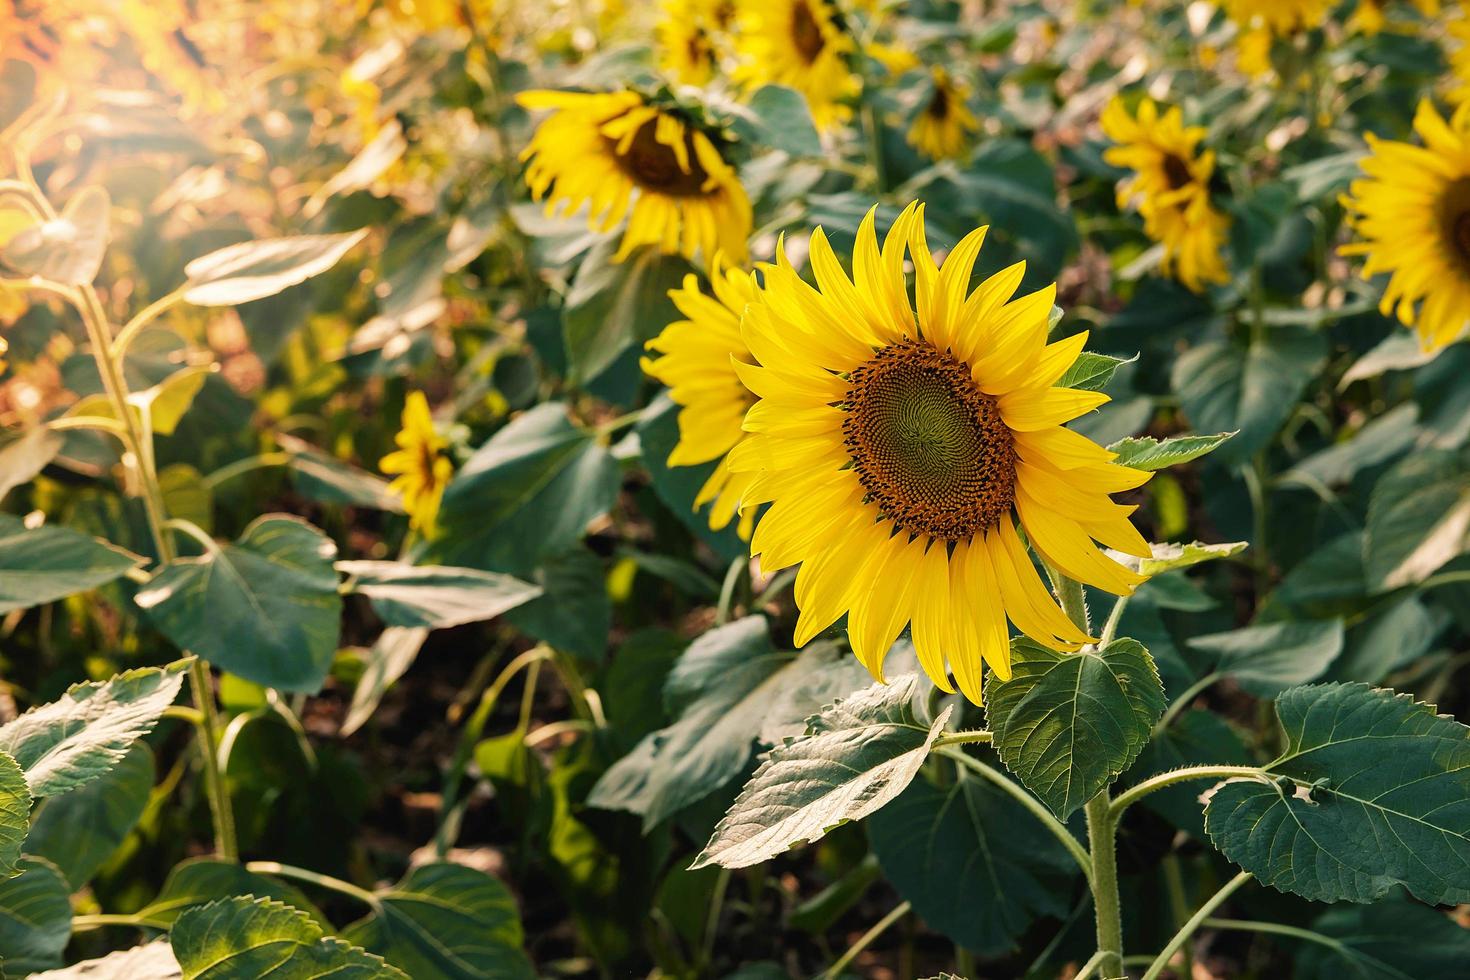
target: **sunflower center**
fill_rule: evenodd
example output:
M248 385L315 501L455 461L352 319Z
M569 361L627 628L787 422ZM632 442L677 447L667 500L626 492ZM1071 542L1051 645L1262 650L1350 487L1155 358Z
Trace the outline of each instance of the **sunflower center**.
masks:
M928 115L933 119L943 121L948 117L950 98L947 88L943 85L935 85L930 103L927 108Z
M820 26L808 2L801 2L793 5L791 24L792 40L801 57L809 64L814 63L823 51L825 42Z
M1173 154L1166 154L1163 159L1162 167L1164 175L1172 190L1179 190L1189 185L1194 179L1186 162L1178 156Z
M618 153L616 140L608 139L609 148L620 169L642 188L673 196L700 196L709 175L700 163L694 146L693 133L686 126L682 137L685 154L689 168L687 172L681 168L674 148L659 141L656 136L658 119L649 120L639 127L626 151Z
M907 340L884 348L850 374L843 426L845 441L855 471L869 498L900 530L952 541L967 539L995 524L1011 507L1014 500L1016 458L1012 433L1005 424L995 399L979 390L965 364L923 342Z

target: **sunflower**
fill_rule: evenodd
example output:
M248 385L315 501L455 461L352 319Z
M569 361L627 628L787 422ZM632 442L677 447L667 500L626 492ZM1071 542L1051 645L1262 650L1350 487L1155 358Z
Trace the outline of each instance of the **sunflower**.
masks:
M1203 127L1184 127L1180 110L1176 106L1160 117L1156 103L1146 98L1140 103L1136 117L1130 114L1118 96L1105 108L1100 121L1105 134L1119 145L1104 152L1106 162L1132 170L1134 175L1121 182L1117 194L1119 208L1135 207L1143 217L1147 235L1164 246L1163 273L1175 277L1193 291L1199 292L1207 282L1225 282L1228 278L1220 250L1229 229L1228 218L1212 206L1208 191L1215 164L1213 152L1198 150L1206 131Z
M742 380L759 398L745 417L747 436L728 456L733 471L755 475L743 505L770 504L753 533L752 548L766 573L800 563L794 592L800 612L795 641L801 646L846 613L853 652L879 679L886 651L908 622L925 673L947 692L946 659L966 697L980 702L982 660L1001 678L1010 677L1008 618L1020 631L1053 648L1072 651L1090 639L1064 615L1036 571L1025 543L1067 576L1119 594L1131 592L1141 578L1101 552L1094 541L1130 554L1148 555L1148 545L1127 520L1134 508L1112 503L1107 494L1139 487L1150 474L1116 465L1115 456L1062 424L1108 401L1103 393L1054 387L1081 352L1086 333L1047 344L1055 286L1013 300L1026 266L1019 262L968 290L986 228L969 233L938 268L924 238L922 206L904 209L879 250L871 210L858 231L850 279L819 228L811 235L809 252L817 287L804 283L778 245L775 266L766 269L761 303L748 307L741 326L757 365L735 364ZM915 269L915 302L910 301L904 270L906 249Z
M1348 30L1370 36L1376 35L1388 25L1388 0L1359 0L1353 14L1349 19L1347 24ZM1430 18L1437 16L1440 10L1439 0L1412 0L1412 5L1423 18Z
M971 145L969 135L978 129L978 122L965 103L969 93L967 87L953 79L941 68L935 68L932 73L932 86L929 98L906 134L908 143L929 158L935 160L961 157Z
M1361 271L1365 279L1384 272L1392 273L1379 308L1416 330L1423 350L1437 350L1461 337L1470 318L1470 103L1462 104L1447 123L1426 98L1419 106L1413 124L1424 146L1367 137L1372 153L1361 163L1367 178L1354 180L1343 200L1352 227L1362 241L1341 247L1342 254L1367 256Z
M836 7L828 0L740 0L740 29L736 39L742 63L735 72L735 80L751 89L770 83L785 85L804 93L817 128L826 131L850 117L851 109L842 102L857 95L861 84L848 63L856 48L853 38L841 28Z
M1325 20L1330 9L1333 5L1332 0L1225 0L1224 5L1228 17L1242 29L1264 28L1275 36L1282 37L1320 26Z
M525 177L537 201L549 195L547 212L575 211L587 203L589 227L607 232L629 215L616 260L621 261L640 245L656 245L665 253L679 252L690 258L701 251L707 260L720 251L736 263L744 262L752 220L751 205L733 167L724 160L708 134L675 110L652 104L638 92L627 90L603 95L531 90L518 96L518 103L530 110L553 110L553 114L540 124L521 158L531 160Z
M389 491L401 496L412 527L426 534L432 534L443 493L453 471L453 465L446 453L449 442L437 433L424 393L415 390L407 396L401 417L401 430L395 436L395 442L399 448L380 459L380 471L397 477L389 484Z
M655 27L660 68L677 82L698 86L707 85L717 74L735 14L733 0L664 0L661 17Z
M740 510L741 499L752 479L750 474L732 474L725 456L744 436L742 421L754 398L741 382L732 362L754 363L741 334L740 319L747 306L760 298L754 275L737 268L724 269L718 261L711 273L712 297L700 291L695 275L687 275L682 287L668 293L686 319L670 323L647 347L663 356L642 359L643 370L669 387L671 398L681 407L678 417L680 439L666 462L673 467L721 461L695 498L695 509L713 501L708 523L712 530L722 530ZM741 538L750 539L755 509L747 509L738 527Z

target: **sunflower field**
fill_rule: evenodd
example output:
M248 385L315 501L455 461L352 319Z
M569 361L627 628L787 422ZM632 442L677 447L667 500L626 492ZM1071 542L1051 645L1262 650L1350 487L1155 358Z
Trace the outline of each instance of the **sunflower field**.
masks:
M1453 980L1470 977L1470 83L1470 7L1433 0L0 0L0 977L108 980L806 980Z

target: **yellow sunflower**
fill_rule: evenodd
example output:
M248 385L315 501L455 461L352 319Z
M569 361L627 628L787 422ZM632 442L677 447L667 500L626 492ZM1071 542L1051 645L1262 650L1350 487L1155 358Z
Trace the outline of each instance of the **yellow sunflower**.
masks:
M621 261L640 245L656 245L665 253L679 252L691 258L699 251L708 260L720 251L736 264L744 262L752 220L751 205L733 167L724 160L708 134L672 110L651 104L637 92L625 90L604 95L532 90L518 96L518 103L530 110L554 110L539 126L521 158L530 161L525 178L537 201L549 195L547 213L574 212L587 204L589 227L606 232L628 217L616 260Z
M695 498L695 509L713 501L708 524L714 530L723 529L740 510L741 500L753 476L731 473L726 455L744 436L742 421L754 398L741 381L732 362L754 363L741 334L740 318L748 305L759 300L759 290L753 275L737 268L724 269L718 261L711 273L712 297L702 292L693 273L687 276L682 287L668 294L687 319L671 322L647 347L663 356L642 359L643 370L669 387L671 398L681 407L678 417L680 440L666 462L673 467L721 461ZM737 530L742 538L749 539L755 512L752 507L744 512Z
M860 89L859 77L852 72L849 61L856 49L854 40L840 26L837 9L830 0L740 0L740 22L737 43L742 62L735 73L735 81L752 89L765 84L782 84L805 94L815 123L820 130L828 130L851 117L851 108L842 101L854 97Z
M1461 337L1470 318L1470 103L1461 105L1447 123L1426 98L1419 106L1413 124L1424 146L1367 137L1372 152L1361 164L1367 177L1354 181L1342 201L1360 241L1342 247L1342 254L1367 256L1361 271L1364 278L1391 272L1379 309L1416 330L1423 350L1437 350Z
M908 131L907 142L930 159L937 160L961 157L970 147L970 135L978 130L978 122L967 106L968 89L964 84L953 79L941 68L934 68L933 73L932 89L929 97Z
M1228 17L1242 29L1263 28L1276 36L1284 36L1321 26L1333 4L1331 0L1225 0L1224 5Z
M1207 131L1202 127L1185 127L1178 107L1171 108L1161 117L1155 102L1146 98L1140 103L1136 117L1129 113L1121 98L1116 96L1103 112L1100 122L1107 137L1119 145L1104 151L1106 162L1132 170L1134 174L1120 183L1117 194L1119 208L1135 207L1144 219L1146 234L1164 245L1163 271L1198 293L1208 282L1227 282L1228 274L1220 252L1228 233L1229 219L1210 204L1209 189L1215 162L1213 151L1200 151L1199 144Z
M1375 35L1384 29L1388 22L1388 0L1360 0L1347 24L1349 30L1369 36ZM1411 0L1413 6L1423 18L1430 18L1437 16L1440 10L1439 0Z
M437 432L424 393L415 390L407 396L401 418L401 430L395 436L395 442L399 448L380 459L380 471L396 477L389 485L389 491L400 495L412 527L426 534L432 534L445 488L453 472L453 463L446 454L448 442Z
M1128 521L1133 507L1116 504L1107 495L1140 486L1150 475L1115 464L1113 454L1063 425L1109 400L1103 393L1054 387L1082 350L1086 333L1047 344L1055 286L1013 300L1025 263L1010 266L970 291L969 282L986 230L970 232L938 268L924 238L922 206L909 205L879 247L871 211L858 230L850 279L819 228L809 239L815 289L801 279L778 246L775 266L766 270L761 303L748 307L741 327L757 365L735 364L744 384L759 397L744 421L748 435L728 456L733 471L755 475L743 504L769 503L751 543L765 573L800 563L794 592L800 612L795 641L801 646L846 613L853 652L880 680L885 653L908 622L922 667L938 686L951 691L946 659L966 697L980 702L982 660L1003 679L1010 676L1008 620L1029 636L1056 649L1073 650L1089 639L1062 612L1033 566L1026 544L1067 576L1116 593L1129 593L1141 578L1101 552L1095 541L1129 554L1148 555L1148 545ZM905 282L905 251L915 267L914 303Z
M716 76L725 52L735 15L734 0L664 0L661 17L655 27L660 68L677 82L698 86L705 86Z

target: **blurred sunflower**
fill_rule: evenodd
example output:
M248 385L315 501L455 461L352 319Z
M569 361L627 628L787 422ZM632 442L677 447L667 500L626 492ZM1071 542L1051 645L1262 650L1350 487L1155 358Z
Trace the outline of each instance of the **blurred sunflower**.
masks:
M1118 96L1103 111L1100 121L1106 136L1119 145L1104 151L1106 162L1132 170L1135 175L1120 182L1117 195L1119 208L1135 207L1143 218L1147 235L1164 246L1163 270L1197 293L1209 282L1224 282L1229 278L1220 252L1229 228L1228 218L1210 204L1209 187L1215 163L1213 151L1198 150L1206 131L1203 127L1185 127L1179 107L1172 107L1161 117L1153 100L1143 98L1134 117Z
M663 356L642 359L643 370L670 388L670 397L681 407L678 417L680 439L666 462L671 466L695 465L721 459L695 499L695 509L713 501L708 523L712 530L722 530L740 509L741 499L753 478L750 473L732 474L725 454L743 438L742 421L754 398L742 383L732 362L754 363L741 334L740 319L748 305L759 300L759 289L753 275L737 268L724 269L718 260L711 272L712 297L702 292L693 273L687 276L681 288L670 291L670 297L687 319L671 322L647 347ZM744 512L737 530L743 539L750 539L755 511L752 507Z
M1375 35L1382 31L1388 22L1388 14L1389 0L1360 0L1347 23L1348 30L1370 36ZM1411 0L1411 4L1425 19L1437 16L1440 11L1440 0Z
M1329 11L1333 5L1332 0L1224 0L1224 6L1228 17L1242 29L1264 28L1276 36L1285 36L1320 26L1325 20Z
M836 6L828 0L740 0L740 21L736 44L743 61L735 73L735 80L751 89L770 83L790 86L806 95L815 124L825 131L849 118L852 110L841 101L857 95L861 84L848 63L856 48L853 38L843 29Z
M453 465L446 453L448 441L439 435L432 418L426 398L421 391L413 391L407 396L401 417L401 429L395 436L395 442L399 448L381 459L378 466L382 472L396 477L389 485L389 491L399 495L409 516L411 526L425 534L432 534L445 487L453 474Z
M967 106L968 90L964 84L951 78L943 68L935 68L932 73L932 89L926 102L908 131L907 142L921 153L933 160L961 157L970 147L970 135L978 130L978 122Z
M554 110L540 125L521 157L530 161L525 178L536 200L548 197L547 213L574 212L587 203L589 227L606 232L629 217L616 258L619 262L640 245L657 245L664 253L701 254L708 260L720 251L736 264L744 262L752 220L751 206L733 167L723 159L710 135L675 110L651 104L637 92L625 90L604 95L532 90L518 96L518 103L530 110Z
M1436 350L1460 338L1470 320L1470 103L1461 105L1447 123L1426 98L1419 106L1413 124L1424 146L1367 137L1372 152L1361 164L1366 177L1353 182L1342 201L1353 229L1364 240L1341 247L1342 254L1367 256L1360 274L1366 279L1383 272L1391 275L1379 307L1386 316L1395 313L1402 323L1416 330L1423 350Z
M735 15L734 0L664 0L661 17L655 27L660 68L678 83L700 86L707 85L717 74Z
M778 246L775 266L766 270L761 303L747 308L742 331L759 366L735 365L745 385L759 397L744 421L748 436L729 453L732 471L756 475L743 504L770 503L751 540L765 573L801 562L794 591L800 612L795 639L800 646L846 613L853 652L877 678L887 649L909 621L919 661L936 684L949 691L945 657L966 697L981 700L983 660L1002 679L1010 676L1008 617L1022 632L1056 649L1073 650L1089 639L1065 616L1037 573L1016 523L1038 553L1067 576L1122 595L1142 580L1099 550L1094 541L1131 554L1148 555L1148 545L1128 521L1133 508L1113 503L1107 495L1142 485L1150 475L1114 464L1115 455L1062 425L1109 400L1104 393L1053 387L1082 351L1086 333L1047 344L1055 286L1013 300L1026 266L1018 262L968 291L986 229L967 234L938 268L924 238L922 206L905 208L879 249L871 210L858 231L850 280L820 229L812 233L809 252L817 288L804 283ZM915 303L911 303L904 273L906 247L915 268Z

